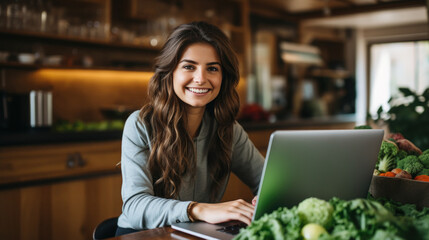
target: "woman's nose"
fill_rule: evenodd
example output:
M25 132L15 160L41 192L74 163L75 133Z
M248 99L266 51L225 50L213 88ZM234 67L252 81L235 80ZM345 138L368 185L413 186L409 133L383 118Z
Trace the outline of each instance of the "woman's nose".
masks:
M194 82L200 85L204 84L206 81L206 76L204 70L199 70L195 72L194 78Z

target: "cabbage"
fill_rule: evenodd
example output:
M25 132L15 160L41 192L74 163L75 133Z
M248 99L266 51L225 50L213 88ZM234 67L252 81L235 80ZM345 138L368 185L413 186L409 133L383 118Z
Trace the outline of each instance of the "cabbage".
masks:
M298 214L303 220L304 224L311 223L316 223L326 228L330 228L332 221L334 208L330 203L324 200L316 198L307 198L298 205Z

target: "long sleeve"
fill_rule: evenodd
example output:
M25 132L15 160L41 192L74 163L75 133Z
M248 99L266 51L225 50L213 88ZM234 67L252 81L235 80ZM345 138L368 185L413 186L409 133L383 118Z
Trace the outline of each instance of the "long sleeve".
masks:
M174 222L181 221L189 221L186 210L190 201L182 201L162 198L154 196L153 183L151 174L147 166L147 162L150 145L149 137L143 124L138 119L138 112L134 112L127 120L124 129L122 140L121 169L122 173L122 191L121 191L123 203L122 214L119 219L118 224L122 228L145 229L155 228L161 226L169 225Z
M251 141L245 131L239 123L234 123L234 131L232 161L232 171L252 190L253 194L257 194L259 184L261 177L264 164L264 158L257 149Z

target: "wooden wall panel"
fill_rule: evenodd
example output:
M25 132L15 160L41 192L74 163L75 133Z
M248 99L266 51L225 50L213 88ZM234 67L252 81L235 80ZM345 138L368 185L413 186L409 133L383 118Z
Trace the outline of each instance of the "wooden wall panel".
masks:
M20 233L19 229L20 223L20 200L19 202L20 196L20 190L14 189L15 190L0 191L0 239L15 239L20 240Z
M87 222L86 226L90 232L92 238L92 230L102 221L108 218L117 217L120 215L122 206L121 190L121 186L122 182L121 175L115 175L110 177L100 178L96 178L90 179L86 181L86 205L91 207L90 211L87 211L86 218ZM86 233L86 237L88 237L88 233Z
M49 240L52 239L51 231L53 226L51 225L52 219L50 214L51 210L51 187L47 185L40 185L42 186L27 187L21 188L20 193L20 227L19 231L21 235L20 239L45 239Z
M55 227L52 228L52 239L83 239L84 235L83 226L85 226L85 213L90 210L85 203L85 198L86 196L84 191L85 187L85 183L82 181L74 181L70 182L57 184L52 185L52 191L51 195L52 199L52 212L50 213L52 217L52 223Z

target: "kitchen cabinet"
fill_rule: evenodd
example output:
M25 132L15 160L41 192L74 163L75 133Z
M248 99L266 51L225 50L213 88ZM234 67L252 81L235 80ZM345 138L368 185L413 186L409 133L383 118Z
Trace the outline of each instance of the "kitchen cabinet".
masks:
M120 190L121 178L119 174L113 174L69 181L51 182L38 185L33 185L16 188L8 188L0 190L0 210L2 213L0 219L0 237L3 239L39 239L43 240L56 239L68 239L72 240L83 239L92 239L92 232L95 226L104 219L120 215L121 209L121 205Z
M87 175L93 173L111 173L120 171L115 167L120 161L120 140L113 140L115 141L97 142L92 143L56 144L47 145L15 146L1 147L0 162L0 186L7 184L18 184L33 181L41 181L56 178L77 177Z
M70 144L55 144L36 146L19 146L0 147L0 198L0 239L91 239L94 227L103 220L110 217L117 216L121 213L121 181L120 168L116 166L120 160L120 141L116 141L78 143Z

